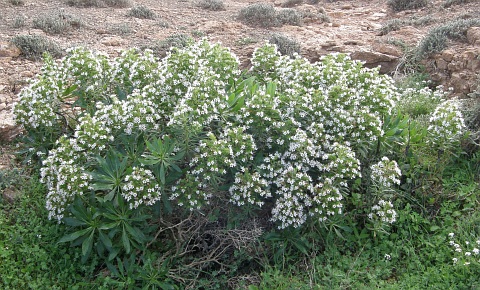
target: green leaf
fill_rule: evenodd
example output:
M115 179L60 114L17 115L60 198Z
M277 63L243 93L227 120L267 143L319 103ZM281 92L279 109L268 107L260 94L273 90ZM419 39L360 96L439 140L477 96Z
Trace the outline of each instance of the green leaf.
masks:
M68 218L64 218L63 220L66 225L74 227L81 226L87 225L86 224L86 222L79 220L75 218L67 217Z
M122 233L122 242L124 247L127 254L130 253L131 249L130 241L129 239L126 231L124 227Z
M91 231L93 231L93 229L91 228L87 228L67 235L61 238L58 242L58 243L62 243L69 242L73 241L87 234Z
M91 234L83 241L82 246L82 255L84 256L88 256L88 255L91 251L93 244L94 231L92 230Z
M99 237L101 241L109 251L110 251L113 246L112 247L112 243L110 239L110 238L101 231L99 231Z

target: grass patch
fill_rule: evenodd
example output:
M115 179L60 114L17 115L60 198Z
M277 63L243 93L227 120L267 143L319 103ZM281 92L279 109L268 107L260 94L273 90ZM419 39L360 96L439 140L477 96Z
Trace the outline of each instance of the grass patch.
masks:
M156 14L149 8L145 6L141 5L140 6L136 6L130 9L126 16L128 16L141 19L154 19L156 18Z
M155 54L156 55L160 57L164 57L172 47L182 48L187 46L192 40L192 39L188 34L180 33L176 33L178 34L173 34L169 36L163 40L159 41L153 45L144 47L144 49L152 49Z
M40 58L44 53L48 53L54 57L60 57L63 55L63 51L59 45L55 42L44 36L38 35L19 35L14 37L11 41L20 49L22 53L26 58L35 60Z
M303 4L303 0L287 0L281 3L282 8L283 7L292 7Z
M109 7L124 8L129 7L133 4L131 0L67 0L66 3L67 5L77 7L97 7L101 8L105 7Z
M222 0L202 0L198 2L198 6L204 9L210 10L213 11L217 11L226 10L224 1Z
M113 26L109 29L113 34L122 35L127 35L132 33L133 31L129 24L127 23L122 23Z
M415 9L421 8L426 6L429 2L426 0L388 0L387 4L393 11L398 12L406 10Z
M51 12L53 13L43 15L38 17L33 20L33 24L34 28L40 29L45 32L51 34L61 34L66 32L74 28L80 28L82 25L82 21L79 19L73 16L60 11L58 12Z
M26 18L23 16L17 16L14 20L13 24L12 25L13 28L17 28L15 29L21 28L25 26Z

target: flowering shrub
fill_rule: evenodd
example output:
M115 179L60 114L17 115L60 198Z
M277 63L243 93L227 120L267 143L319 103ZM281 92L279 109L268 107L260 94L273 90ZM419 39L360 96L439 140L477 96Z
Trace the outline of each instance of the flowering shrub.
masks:
M441 103L430 117L430 126L428 127L429 137L430 137L429 142L436 148L447 151L459 143L460 139L465 133L466 125L465 127L464 121L457 102L453 100L449 100Z
M114 60L82 49L73 49L59 64L47 57L42 76L23 92L15 109L16 121L29 132L50 132L51 139L38 141L51 144L41 170L42 180L48 187L47 206L51 217L61 221L69 214L68 207L79 197L87 204L92 195L119 206L125 201L133 211L167 200L192 211L200 210L216 198L225 199L238 206L269 207L271 218L280 228L299 227L310 219L324 222L334 216L343 214L352 205L349 194L352 181L365 177L361 173L368 159L378 160L379 156L368 156L375 151L378 139L384 137L383 120L394 112L399 95L391 79L342 54L330 55L313 64L300 57L281 56L274 45L267 44L254 52L250 79L240 72L238 59L227 49L203 40L185 48L172 50L163 60L157 60L149 50L142 54L129 50ZM373 184L379 189L372 204L370 219L390 224L396 220L396 213L385 195L394 186L398 185L400 173L396 162L385 157L371 167ZM462 128L455 108L442 105L432 117L432 130L452 140Z

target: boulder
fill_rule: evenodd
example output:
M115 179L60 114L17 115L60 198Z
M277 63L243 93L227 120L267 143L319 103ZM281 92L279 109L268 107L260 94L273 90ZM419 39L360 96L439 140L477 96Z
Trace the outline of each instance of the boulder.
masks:
M16 57L20 56L21 52L21 50L13 44L9 42L0 42L0 58L3 57Z

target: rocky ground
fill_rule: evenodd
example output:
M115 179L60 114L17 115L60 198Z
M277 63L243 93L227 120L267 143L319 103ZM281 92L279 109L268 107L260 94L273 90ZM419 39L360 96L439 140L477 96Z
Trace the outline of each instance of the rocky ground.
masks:
M381 66L381 72L393 74L398 73L399 64L404 60L404 53L398 43L406 47L415 47L430 29L453 19L479 17L480 1L469 1L465 4L444 7L445 0L429 1L427 7L395 13L389 8L386 0L328 1L263 0L275 5L276 9L292 8L303 14L303 20L301 26L287 25L265 28L242 23L238 17L240 10L258 0L224 0L224 10L213 11L199 7L203 0L136 0L128 7L114 8L104 7L79 8L68 6L65 0L0 0L0 128L3 140L8 140L18 132L13 125L11 115L12 106L20 89L39 72L41 62L25 59L18 49L8 42L16 35L43 35L59 43L61 47L82 46L108 53L113 56L118 55L121 50L133 47L149 47L171 35L180 33L189 35L194 38L207 37L213 41L222 43L238 55L244 67L248 67L248 60L255 47L259 46L274 33L280 33L297 40L301 46L301 54L314 62L323 55L333 52L350 52L353 58L365 61L368 67ZM430 58L424 63L436 82L453 88L456 95L465 96L475 90L477 73L480 68L480 27L474 27L469 30L465 41L451 44L448 49ZM42 16L54 15L61 12L78 20L78 24L60 34L50 34L35 28L34 21ZM143 4L156 14L154 19L141 19L128 16L130 8ZM385 24L394 19L404 22L400 29L386 33Z

